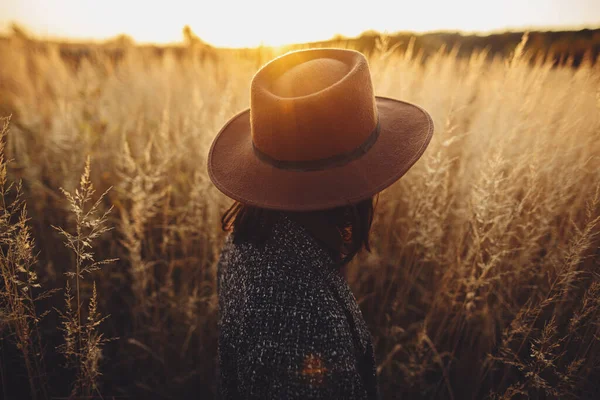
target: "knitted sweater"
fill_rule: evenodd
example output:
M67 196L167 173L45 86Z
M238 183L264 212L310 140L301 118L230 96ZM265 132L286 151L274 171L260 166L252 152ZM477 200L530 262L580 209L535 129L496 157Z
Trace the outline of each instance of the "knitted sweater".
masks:
M235 243L230 235L225 242L218 265L217 276L217 289L219 304L219 329L217 383L219 399L379 399L372 339L355 298L343 276L332 267L332 258L302 226L282 215L265 245L261 247L248 243Z

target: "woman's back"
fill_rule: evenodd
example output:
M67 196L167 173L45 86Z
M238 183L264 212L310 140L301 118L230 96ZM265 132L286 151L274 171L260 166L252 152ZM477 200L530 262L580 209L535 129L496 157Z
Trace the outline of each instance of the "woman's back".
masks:
M218 267L219 323L219 391L223 399L236 398L276 399L283 398L322 398L369 399L378 397L372 339L354 297L344 278L332 267L333 260L302 226L282 214L264 246L258 246L250 242L235 243L232 236L227 239Z

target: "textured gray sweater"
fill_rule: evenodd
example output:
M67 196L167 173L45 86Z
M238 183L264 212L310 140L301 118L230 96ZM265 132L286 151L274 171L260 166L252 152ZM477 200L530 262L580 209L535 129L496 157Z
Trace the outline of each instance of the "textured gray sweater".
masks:
M332 259L302 226L284 216L275 224L272 234L262 248L249 243L234 243L231 235L227 238L219 260L217 276L219 307L219 332L217 382L219 399L379 399L372 339L354 296L344 278L332 265Z

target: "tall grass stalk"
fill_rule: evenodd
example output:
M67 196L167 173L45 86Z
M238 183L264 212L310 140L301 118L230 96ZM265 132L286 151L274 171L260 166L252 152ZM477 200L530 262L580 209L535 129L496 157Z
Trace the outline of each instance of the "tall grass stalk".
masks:
M57 310L61 317L65 343L59 347L60 352L64 354L68 364L76 369L76 377L71 393L72 397L100 395L97 379L101 374L99 368L102 346L107 340L102 333L98 331L98 325L108 317L101 317L98 308L98 302L96 286L94 281L88 304L87 317L82 317L82 308L84 297L82 290L84 278L99 270L102 266L118 260L115 258L96 261L92 250L94 241L102 235L112 229L105 224L113 206L101 214L100 207L108 190L98 197L96 201L92 203L95 192L93 185L90 179L90 158L88 156L79 186L73 194L61 189L68 201L71 211L75 218L75 234L70 233L61 227L53 226L65 239L64 245L73 252L75 260L75 270L64 272L68 279L65 290L65 312ZM71 291L71 281L75 281L75 297Z
M10 117L0 119L0 272L3 284L0 288L0 334L8 336L20 352L26 368L29 385L29 394L32 399L48 399L46 367L44 360L44 351L39 326L41 320L47 315L48 311L37 314L36 303L51 296L56 290L42 290L36 268L37 261L34 242L29 224L26 205L23 196L22 182L13 183L8 181L7 169L8 163L5 157L5 146L9 129ZM2 379L3 388L7 384L3 370Z

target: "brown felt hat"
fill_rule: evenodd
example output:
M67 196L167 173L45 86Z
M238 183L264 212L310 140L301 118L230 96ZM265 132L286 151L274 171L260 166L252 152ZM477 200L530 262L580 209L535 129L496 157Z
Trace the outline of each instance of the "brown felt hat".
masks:
M428 113L418 106L402 101L374 95L368 64L364 56L357 51L337 49L311 49L288 53L271 61L259 70L252 80L250 94L250 108L232 117L214 139L208 156L208 170L210 178L219 190L229 197L249 205L270 209L301 211L325 209L358 202L374 195L392 184L405 174L424 152L433 134L433 122Z

